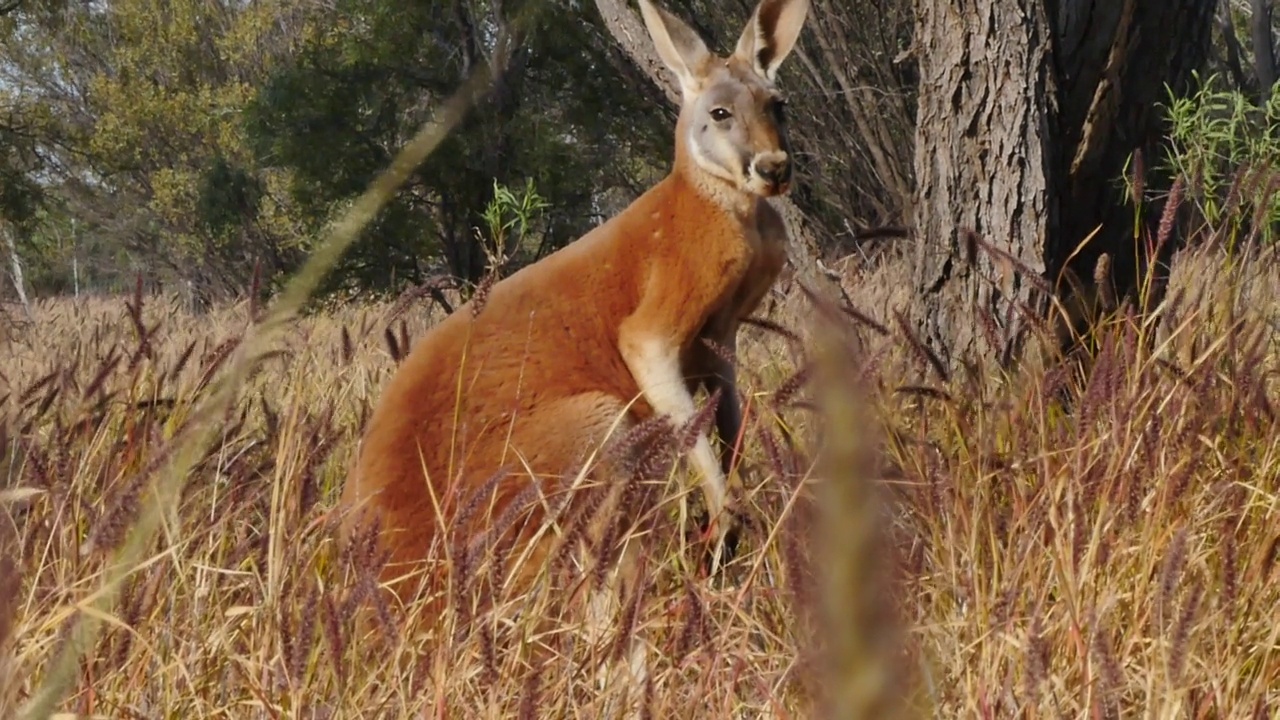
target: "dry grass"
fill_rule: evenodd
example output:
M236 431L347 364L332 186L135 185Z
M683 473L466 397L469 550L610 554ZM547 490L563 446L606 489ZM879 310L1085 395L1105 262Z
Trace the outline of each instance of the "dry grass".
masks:
M503 717L536 706L539 715L595 716L612 691L598 692L585 668L599 654L612 652L615 636L589 646L567 625L559 638L539 639L561 654L547 667L519 667L498 652L504 641L530 630L533 624L497 628L448 622L439 637L404 640L390 654L355 635L354 611L363 605L383 614L369 590L374 558L340 554L329 512L379 386L394 368L394 355L432 320L423 300L409 306L367 306L310 317L296 324L245 387L213 451L199 463L177 508L172 508L150 559L132 575L105 633L84 667L68 711L111 716L314 716L456 714L480 711ZM31 695L75 607L96 587L105 561L145 501L145 483L250 320L243 306L201 317L186 315L164 298L150 298L135 321L131 299L50 302L39 307L37 321L8 342L0 396L5 412L5 527L16 527L17 583L4 583L13 622L10 666L0 696L7 706ZM776 652L780 645L795 648L777 550L743 558L743 586L710 582L678 567L697 563L674 528L655 542L653 582L631 624L662 653L651 692L657 708L700 708L709 714L794 703L796 653ZM779 518L793 483L772 483L755 501ZM542 600L530 599L524 614L537 615Z
M1271 580L1280 541L1280 437L1274 415L1280 265L1272 255L1229 264L1214 252L1182 258L1154 352L1131 326L1118 326L1103 345L1097 368L1070 414L1055 403L1068 375L1027 369L1010 378L986 367L975 377L939 382L891 313L901 302L901 269L891 262L848 288L860 312L884 327L844 315L845 342L817 394L796 378L813 376L808 339L814 314L801 296L786 298L769 318L801 336L796 341L762 328L749 328L740 351L749 416L746 445L751 522L741 552L722 576L707 578L668 512L645 536L647 583L627 594L632 609L601 639L567 616L550 631L530 620L548 608L545 598L496 596L521 609L496 620L445 613L439 633L402 638L391 625L399 608L380 605L368 552L341 553L329 512L380 384L393 369L398 350L431 322L425 302L340 309L299 320L247 382L216 443L168 509L149 559L132 573L62 710L103 717L611 717L622 694L640 699L650 717L809 717L825 706L823 690L887 676L909 684L922 714L943 717L1265 717L1280 699L1279 585ZM135 313L132 299L46 302L33 323L0 338L0 715L8 717L40 684L70 619L97 587L112 549L150 498L144 490L153 471L250 318L244 305L197 318L151 297ZM633 689L617 678L602 686L592 668L619 651L619 638L639 637L651 647L648 683ZM850 530L873 494L891 521L882 538ZM890 606L868 601L879 563L891 558ZM822 434L870 443L834 446L824 466L813 453ZM535 666L503 648L533 642L548 651ZM374 639L360 636L354 621L359 607L372 611ZM806 400L837 401L824 429ZM799 490L821 474L816 506ZM899 628L877 642L866 641L868 629ZM679 473L665 473L668 509ZM830 703L851 702L853 691L832 690Z

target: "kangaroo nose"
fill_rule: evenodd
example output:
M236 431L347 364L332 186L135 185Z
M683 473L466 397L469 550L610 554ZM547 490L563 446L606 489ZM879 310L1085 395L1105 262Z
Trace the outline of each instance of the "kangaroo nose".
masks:
M789 160L785 156L780 158L760 158L754 164L756 174L762 179L774 185L779 185L789 180L790 170Z

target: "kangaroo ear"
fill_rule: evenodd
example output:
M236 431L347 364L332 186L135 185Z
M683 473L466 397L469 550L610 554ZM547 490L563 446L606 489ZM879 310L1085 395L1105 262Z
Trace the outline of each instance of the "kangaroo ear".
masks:
M778 67L793 49L806 19L811 0L760 0L737 43L735 55L751 64L761 76L774 81Z
M683 21L670 13L656 6L649 0L639 0L640 10L649 33L662 60L676 75L686 96L696 87L710 53L703 39Z

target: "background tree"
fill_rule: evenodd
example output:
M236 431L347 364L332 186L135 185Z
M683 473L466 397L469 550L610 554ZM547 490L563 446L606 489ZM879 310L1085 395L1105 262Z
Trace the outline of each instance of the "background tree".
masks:
M48 120L32 141L42 161L39 174L42 186L78 221L78 231L113 239L106 264L126 276L144 269L150 280L187 283L209 299L229 298L247 288L254 263L266 262L269 272L290 269L289 253L298 237L287 210L279 206L278 178L251 169L240 119L242 107L277 59L305 29L288 3L115 0L100 4L49 2L22 5L2 26L4 91L25 114Z
M316 18L335 30L307 40L289 65L277 72L249 106L246 119L260 164L291 170L293 199L322 219L333 205L357 194L441 100L481 61L498 52L512 57L496 88L423 166L395 203L384 211L347 258L335 281L366 287L391 287L395 279L417 283L442 269L469 283L476 283L488 269L479 228L497 185L519 187L532 180L539 194L554 200L536 233L542 239L532 256L563 245L601 220L611 190L632 188L637 175L644 175L660 119L625 90L600 36L573 7L545 15L541 26L522 36L506 35L507 17L519 10L516 3L439 0L408 5L387 0L339 0Z
M327 1L139 0L0 2L0 196L33 294L123 290L140 272L151 285L190 288L195 296L217 301L243 293L259 265L268 281L292 270L332 213L351 200L442 97L480 60L496 52L511 53L510 71L352 250L328 290L389 292L442 272L473 282L487 270L485 216L498 188L533 188L550 204L524 232L513 265L528 262L578 236L634 198L669 168L676 95L630 0L560 4L532 31L498 46L502 28L524 0ZM1127 287L1146 265L1134 246L1135 215L1122 190L1133 149L1143 149L1147 197L1158 199L1163 102L1189 88L1189 68L1203 66L1209 33L1217 39L1207 66L1256 99L1263 97L1276 19L1255 0L1224 0L1215 24L1206 22L1218 3L1180 0L1150 8L1133 0L983 0L960 11L944 0L811 0L814 6L792 63L782 69L800 172L793 193L779 204L799 243L791 255L802 280L838 294L822 263L851 255L861 264L913 225L922 241L915 268L928 319L921 323L939 349L1004 350L1012 333L1009 308L1032 299L1026 282L990 288L998 270L988 258L970 268L962 248L965 226L1035 269L1056 277L1066 254L1104 220L1103 230L1070 264L1087 280L1103 247L1115 251L1114 277ZM753 0L665 0L664 5L692 21L713 46L726 51ZM1144 201L1138 227L1150 228L1159 204ZM994 326L994 342L977 341Z
M1220 70L1228 74L1237 88L1250 95L1261 105L1266 105L1277 76L1274 43L1276 19L1269 0L1224 0L1220 5L1218 14L1220 37L1213 60ZM1247 46L1241 39L1237 27L1246 27Z
M996 353L1011 359L1018 345L1020 309L1033 307L1032 284L1013 270L1020 264L1056 282L1066 267L1087 284L1102 253L1111 255L1110 280L1117 295L1132 292L1149 268L1161 269L1174 245L1170 241L1155 258L1142 246L1155 235L1160 203L1145 202L1136 209L1125 196L1121 181L1135 150L1146 161L1158 158L1165 129L1161 107L1169 90L1181 96L1206 58L1217 0L1167 0L1158 3L1106 0L982 0L959 7L955 0L919 0L915 52L921 67L916 145L916 284L924 306L919 325L930 344L952 363L970 352ZM988 252L969 257L967 232L1008 253L1008 263ZM1148 196L1163 183L1153 162L1145 167Z
M238 294L248 287L254 266L261 265L268 280L292 269L331 212L350 200L443 95L450 92L478 60L495 51L500 30L521 0L431 0L409 7L381 0L287 3L114 0L91 4L52 1L18 6L0 21L0 98L24 118L43 118L23 153L40 161L5 165L49 201L20 244L41 294L73 288L77 269L86 287L120 290L140 272L151 285L178 285L211 302ZM371 228L328 288L389 289L443 271L474 282L486 269L480 236L495 187L522 187L529 179L550 204L515 263L526 262L578 236L632 199L667 169L675 106L614 39L594 4L565 4L524 37L512 38L510 69L496 89ZM856 5L815 0L814 38L788 73L795 137L805 173L787 206L789 219L811 240L812 256L846 253L870 227L902 225L909 216L914 68L903 52L911 40L910 0L876 0ZM748 0L672 0L672 9L699 19L707 37L721 41L751 9Z
M35 148L36 131L31 121L7 97L0 108L4 116L0 123L0 243L8 261L8 270L14 290L25 311L30 315L30 302L27 295L23 260L18 249L19 235L27 235L44 199L43 189L32 179L41 164ZM0 3L0 19L16 11L22 0L8 0Z
M31 178L40 161L31 142L32 128L10 108L7 119L0 126L0 248L5 254L12 286L24 310L30 315L30 303L27 295L23 259L18 250L19 238L28 234L44 199L43 189Z

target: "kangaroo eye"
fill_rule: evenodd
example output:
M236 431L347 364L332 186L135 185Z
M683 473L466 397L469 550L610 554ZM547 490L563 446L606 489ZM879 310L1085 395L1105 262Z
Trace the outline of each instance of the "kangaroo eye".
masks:
M726 108L718 107L711 110L710 114L715 121L720 122L727 120L731 117L731 113Z

